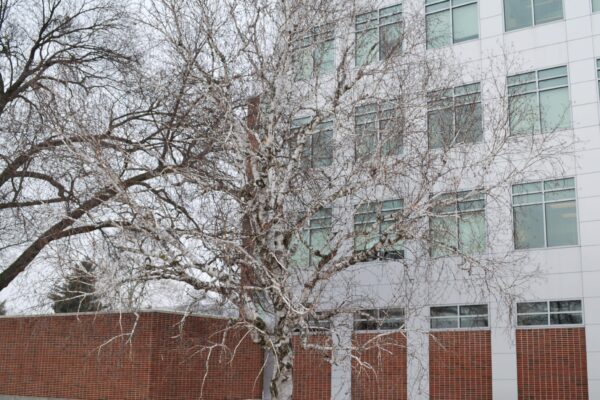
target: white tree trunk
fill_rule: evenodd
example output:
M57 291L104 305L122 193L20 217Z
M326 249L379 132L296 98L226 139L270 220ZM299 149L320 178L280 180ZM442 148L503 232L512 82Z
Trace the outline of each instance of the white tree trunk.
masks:
M291 342L289 338L281 340L277 347L277 353L270 390L272 400L291 400L293 391L293 370L294 356Z

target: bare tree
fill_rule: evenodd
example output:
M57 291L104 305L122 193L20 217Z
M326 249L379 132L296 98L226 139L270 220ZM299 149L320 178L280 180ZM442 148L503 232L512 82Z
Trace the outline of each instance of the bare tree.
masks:
M0 166L1 257L5 266L0 274L0 289L4 288L53 243L60 242L67 246L71 238L134 224L139 212L130 210L129 194L134 192L150 201L170 203L164 177L199 161L210 151L210 145L179 124L193 119L202 95L189 93L190 82L181 66L153 66L143 58L151 55L147 48L136 47L135 22L131 17L132 10L113 0L48 0L44 1L3 1L0 5L0 23L3 34L0 58L0 116L2 127Z
M67 265L88 256L105 272L111 288L122 288L127 297L142 296L155 281L168 280L182 283L238 311L235 327L245 326L275 361L270 390L273 399L292 398L294 358L292 339L296 334L303 346L328 353L332 344L309 339L316 325L334 334L339 326L322 321L344 319L378 301L373 295L356 293L357 269L373 261L390 267L388 281L396 294L388 304L404 308L403 317L408 319L425 287L451 279L464 290L509 301L530 274L518 272L519 256L501 244L510 239L510 227L506 227L510 185L528 174L560 169L570 137L558 133L510 135L517 123L534 119L533 111L507 95L504 77L514 72L515 63L503 54L491 54L488 61L460 66L450 49L426 53L422 9L354 5L347 1L255 1L153 0L134 19L142 54L126 62L127 69L111 58L91 61L114 65L114 76L87 78L75 85L52 78L52 107L37 105L24 95L15 103L14 124L44 133L34 141L11 126L2 166L7 177L0 187L7 215L2 231L6 254L19 252L0 275L0 288L4 288L37 257L53 257ZM33 84L30 95L47 103L46 91ZM378 323L377 316L362 311L363 320ZM11 228L19 232L15 241L7 238ZM379 346L381 342L372 341L359 346Z

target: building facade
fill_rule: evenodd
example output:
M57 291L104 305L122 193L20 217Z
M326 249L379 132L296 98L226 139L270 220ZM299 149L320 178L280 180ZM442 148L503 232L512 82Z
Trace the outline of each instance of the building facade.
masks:
M366 262L356 269L353 292L357 298L368 297L375 300L364 311L370 321L379 320L379 324L369 326L357 311L352 318L352 329L338 330L339 358L332 366L331 398L442 399L600 399L600 320L597 316L600 305L600 215L597 210L600 199L600 97L600 2L589 0L406 0L382 2L373 13L356 16L357 65L365 65L388 57L389 40L394 34L382 35L381 31L401 19L402 10L423 10L428 52L452 51L466 71L490 71L494 57L514 61L501 81L508 94L509 106L525 103L535 117L509 121L512 134L557 132L571 139L573 144L565 148L561 171L550 177L534 170L527 179L507 185L500 212L476 198L457 199L455 208L446 211L449 216L470 212L469 226L458 228L455 246L479 246L472 240L479 235L486 241L485 228L500 223L506 232L501 241L486 246L506 246L524 261L517 274L531 272L534 277L513 303L479 294L468 284L438 280L419 293L413 305L400 304L393 281L396 277L392 260ZM395 330L398 317L406 324L405 348L398 353L401 361L389 357L372 385L356 373L357 365L347 357L344 343L360 341L379 330ZM481 87L472 85L456 88L449 98L469 96L472 104L489 102L483 77ZM367 47L379 41L376 55L365 55L358 40L370 18L379 30ZM429 117L430 147L443 146L444 135L431 132L436 120ZM354 218L354 230L361 230L361 224L369 223L368 210L358 209ZM384 116L383 111L360 108L355 121L358 126L369 112ZM389 199L381 205L382 214L403 206ZM470 240L461 241L460 229L470 233ZM366 355L368 359L381 361L381 357ZM471 108L470 113L482 113L481 109Z

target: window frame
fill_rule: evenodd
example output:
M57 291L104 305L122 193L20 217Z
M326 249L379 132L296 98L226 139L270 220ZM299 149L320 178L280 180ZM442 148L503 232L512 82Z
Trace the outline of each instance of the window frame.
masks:
M302 156L303 162L307 168L318 169L328 168L333 164L334 154L333 141L336 129L334 118L327 118L322 121L306 134L307 142L305 142ZM330 151L328 164L323 165L315 165L315 136L322 135L330 131L331 133L331 142L329 147ZM292 119L290 130L294 131L307 128L312 122L313 116L305 116ZM327 124L331 124L331 127L327 128L322 128Z
M352 315L352 331L355 333L390 332L399 331L406 329L406 311L404 307L376 307L372 308L355 310ZM373 329L369 328L357 329L357 325L361 323L366 323L374 327ZM395 312L399 314L399 316L397 316L386 318L388 312ZM387 324L398 324L398 327L385 328L383 327ZM376 316L367 315L372 312L377 312ZM363 317L357 319L357 315ZM386 314L382 316L382 312Z
M430 115L436 112L445 111L452 111L452 130L451 135L454 139L454 144L458 146L463 145L480 143L484 140L483 107L481 82L472 82L472 83L456 86L452 88L433 91L428 92L427 105L427 131L428 149L433 150L442 149L446 146L443 142L443 137L445 133L440 133L442 141L441 146L432 146L432 136L430 120ZM475 107L479 105L481 118L480 123L481 133L478 140L470 141L467 137L460 141L458 135L460 132L463 136L467 136L465 131L459 132L457 121L459 119L457 111L460 107L471 106ZM434 94L441 94L440 98L430 98ZM477 89L473 91L468 90L472 87ZM470 101L471 96L474 100ZM464 93L460 92L466 90Z
M547 300L542 300L524 301L516 303L515 312L515 325L517 329L549 329L577 327L585 326L585 311L583 298L569 298L557 300L555 299ZM581 314L581 323L559 324L551 324L551 315L560 315L561 314ZM557 302L569 302L572 301L578 301L580 304L580 311L551 311L550 303ZM523 325L519 325L518 316L529 315L529 316L540 315L545 315L547 324ZM519 304L531 304L534 303L546 303L546 312L541 312L519 313L518 308Z
M431 0L432 2L427 5L427 0L425 2L425 13L426 35L426 46L427 50L438 49L473 40L479 39L480 35L480 23L479 0L465 0L463 4L454 5L455 0ZM477 35L474 37L470 37L466 39L455 41L454 36L454 9L455 9L472 5L472 4L476 4L477 12ZM427 34L428 30L428 16L438 14L447 11L449 12L450 28L450 42L448 45L438 46L430 46ZM448 8L441 9L433 11L428 11L427 8L448 2Z
M560 127L555 129L554 132L558 132L573 129L573 118L572 111L573 107L571 95L571 87L568 64L557 65L541 69L527 71L507 76L507 89L509 113L509 132L510 136L518 136L528 134L542 134L554 131L544 131L543 126L542 111L540 97L543 92L566 88L568 97L569 109L567 114L569 119L569 126L565 128ZM513 132L511 127L512 123L511 119L511 98L518 97L534 93L536 94L537 114L536 129L532 132ZM541 79L539 77L540 72L544 72L561 68L565 69L564 75L553 76L549 78ZM562 85L540 88L540 82L548 82L565 77L566 83ZM509 84L510 79L532 74L535 74L535 80L531 80L519 83ZM536 86L535 90L517 91L516 90L519 86L529 85L534 83ZM516 92L511 95L511 88L515 88Z
M290 256L290 262L292 267L297 268L310 268L315 266L315 258L319 258L312 253L316 250L312 248L312 244L313 232L316 232L320 230L329 230L328 236L330 236L333 228L333 207L323 207L313 214L307 221L304 227L293 235L293 241L297 241L295 252L292 252ZM306 251L307 257L306 259L302 259L296 254L300 250ZM312 222L322 221L330 220L328 225L321 226L317 223L314 227ZM324 217L319 217L319 213L324 212L329 213Z
M477 330L491 330L490 317L490 308L488 303L472 303L466 304L457 304L433 305L429 306L429 314L428 318L429 322L429 331L454 331ZM486 326L476 327L468 327L470 326L463 327L461 323L463 318L470 318L483 317L486 316ZM456 318L457 322L457 327L446 327L436 328L432 327L431 320L449 319L452 318ZM431 316L432 309L437 308L443 308L456 307L456 316ZM474 306L486 306L486 314L468 314L464 315L460 314L462 307L472 307Z
M452 211L440 211L432 210L436 214L429 217L430 230L430 234L434 235L434 229L431 225L433 219L452 216L455 220L457 230L456 247L455 251L461 251L460 219L462 215L479 213L483 213L484 229L484 248L482 252L473 254L484 254L488 248L487 243L487 222L486 215L487 197L484 190L467 190L456 192L449 192L439 193L437 197L447 197L452 196L453 198L450 204L441 205L436 207L446 208L454 206ZM483 201L483 208L465 210L461 211L459 206L462 204L477 202L478 201ZM435 255L434 252L435 245L432 245L430 251L430 257L434 258L449 257L454 256L454 253ZM471 196L468 196L469 193L475 193Z
M404 208L404 203L403 199L389 199L387 200L375 201L359 204L354 207L353 220L353 253L367 252L371 248L361 249L357 249L356 243L359 233L356 226L369 225L373 227L364 235L366 239L377 236L379 240L384 233L394 233L390 232L382 231L382 226L384 223L394 221L394 218L386 218L384 213L388 212L392 215L402 212ZM380 260L402 260L406 257L402 240L399 240L391 246L401 245L402 250L387 250L383 249L379 250L377 255L369 259L369 261ZM384 204L387 202L400 202L400 207L393 208L384 210ZM367 221L357 222L357 217L369 215L373 213L373 217ZM365 207L366 211L360 211L361 207ZM374 207L371 212L368 207ZM380 221L380 216L382 217Z
M332 322L330 317L326 318L317 318L328 313L324 311L315 311L316 317L310 316L307 319L307 329L309 334L327 334L331 332Z
M596 72L597 89L597 93L600 100L600 58L596 58ZM599 11L600 13L600 10Z
M384 122L398 120L398 113L397 100L390 100L374 102L368 102L354 106L354 134L355 138L354 149L354 161L356 162L368 160L380 154L385 157L394 157L404 154L404 138L401 132L397 133L400 144L395 151L384 152L384 148L386 144L393 144L396 137L386 137L382 135L389 132L389 128L384 127ZM360 132L360 128L369 124L376 124L375 133L374 148L367 153L360 153L359 149L363 142L366 130ZM359 123L357 122L358 118L367 116L373 114L376 118ZM367 109L370 107L377 108L373 111L359 113L358 110ZM394 113L392 117L386 117L386 112ZM377 152L377 148L381 149Z
M384 6L371 11L362 13L355 16L354 21L355 54L354 61L354 66L360 68L374 63L383 61L389 58L392 58L402 51L402 31L404 27L404 5L402 0L395 3ZM382 56L381 35L381 28L389 26L399 22L401 31L400 36L400 42L397 50L393 51L389 57ZM377 36L377 42L376 49L371 50L377 52L376 58L368 53L364 63L360 64L358 58L358 40L359 34L372 30L376 30ZM399 6L400 12L389 15L382 15L382 11L394 8ZM396 21L393 17L391 22L382 22L382 19L398 16ZM358 22L359 17L365 17L366 21ZM364 27L360 28L356 27L360 24L364 24Z
M504 33L516 32L520 30L529 29L538 26L565 20L565 11L564 0L560 0L561 2L561 14L562 14L561 18L556 19L549 21L539 23L535 24L535 0L530 0L531 12L530 17L531 15L531 25L526 26L507 30L506 17L506 0L502 0L502 5L503 27Z
M513 249L516 251L525 251L541 249L568 247L580 246L579 217L579 208L577 205L577 181L575 176L570 177L564 177L552 179L536 180L513 184L511 186L511 211L513 235ZM546 204L558 203L572 200L575 204L575 221L577 237L577 243L564 245L552 246L548 246L547 218L546 215ZM530 247L516 248L516 230L515 207L531 206L532 205L540 205L542 209L542 213L543 219L542 224L544 235L544 247ZM574 190L574 198L570 199L562 199L546 201L545 196L546 192L561 192L559 191ZM514 200L516 196L530 195L541 193L542 202L531 202L515 205ZM548 190L545 189L545 183L563 180L573 179L573 187L560 188ZM514 187L524 185L535 184L541 183L541 191L530 192L515 194Z
M293 57L294 75L293 80L296 82L308 81L319 76L332 74L336 67L335 24L330 22L314 26L303 32L296 38L292 41L293 51ZM332 60L333 66L332 71L324 72L321 69L321 64L317 64L315 54L320 46L328 42L332 42ZM310 54L312 62L310 67L311 69L310 78L298 77L298 73L296 69L299 65L297 57L303 50L310 50ZM323 31L320 31L324 28L327 28Z

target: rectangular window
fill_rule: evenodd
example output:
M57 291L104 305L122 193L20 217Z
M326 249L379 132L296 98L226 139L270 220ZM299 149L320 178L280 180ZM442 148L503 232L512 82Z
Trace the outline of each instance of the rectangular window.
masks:
M316 312L314 316L308 316L307 322L308 330L313 333L321 333L328 332L331 328L331 320L325 316L325 312Z
M593 12L597 12L600 11L600 0L592 0L592 10Z
M403 328L405 323L405 313L403 308L389 308L387 309L366 309L358 311L354 313L354 331L372 331L395 330Z
M396 103L393 101L387 101L378 104L374 103L359 106L355 108L355 123L356 145L355 153L356 159L361 160L367 159L374 155L379 144L380 146L382 155L386 156L399 155L402 151L402 135L399 131L400 120L397 115Z
M427 48L439 48L467 40L478 38L478 5L477 0L426 0Z
M402 211L403 205L402 200L389 200L381 202L373 202L360 205L356 209L354 217L354 251L359 252L369 250L382 240L386 240L390 243L383 248L375 258L386 259L400 259L404 257L404 253L402 241L394 228L395 222L395 215Z
M479 83L456 87L452 89L428 93L428 132L430 148L446 148L461 143L473 143L482 140L483 130L481 104L481 92Z
M578 245L577 218L575 184L574 177L554 180L514 185L512 189L513 199L514 240L516 249L523 249L570 245Z
M303 160L306 167L315 168L330 166L333 161L333 143L334 123L331 119L317 125L313 132L306 132L307 136L304 147ZM292 120L292 130L297 135L301 133L301 129L305 128L311 123L312 117L305 117Z
M558 20L563 18L563 7L562 0L504 0L505 30L509 31Z
M332 208L323 208L311 217L307 228L303 230L301 238L295 237L291 246L294 251L292 258L292 264L299 267L312 266L316 266L319 262L322 256L329 254L330 250L329 245L329 241L332 225Z
M600 94L600 59L597 59L596 62L597 70L598 88ZM600 0L598 0L599 1L600 3Z
M582 304L581 300L568 300L566 301L552 301L530 302L517 303L517 326L538 326L561 325L583 324Z
M294 74L295 80L308 80L318 75L323 75L332 73L335 68L335 51L334 28L333 23L314 27L294 41Z
M366 65L378 60L386 60L400 52L402 31L402 3L391 6L357 16L355 22L355 61L357 66L361 66Z
M484 304L482 305L467 305L430 307L430 325L431 329L455 329L484 328L489 326L488 319L488 306Z
M511 134L528 134L540 132L544 133L571 128L571 107L568 87L567 66L553 68L510 76L507 78L509 102L509 113Z
M431 219L431 229L432 241L431 256L438 257L452 255L457 253L468 254L480 254L484 252L486 245L485 210L485 195L478 193L472 194L468 191L441 195L435 200L436 205L432 210L435 215Z

